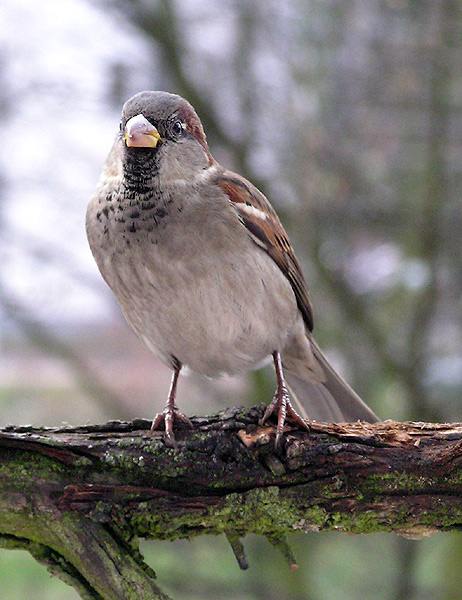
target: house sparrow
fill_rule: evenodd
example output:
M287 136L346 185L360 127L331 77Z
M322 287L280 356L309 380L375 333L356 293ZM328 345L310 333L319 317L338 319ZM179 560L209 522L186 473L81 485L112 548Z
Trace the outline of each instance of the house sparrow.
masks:
M272 357L277 375L277 390L263 417L262 422L277 412L276 444L280 441L286 419L308 430L308 424L294 409L289 398L288 389L304 417L325 421L376 421L377 417L333 369L312 337L313 317L304 277L289 240L274 210L264 195L243 177L227 170L216 162L209 151L202 125L192 106L180 96L164 92L144 91L129 99L123 107L120 130L105 164L95 193L88 206L86 226L90 247L102 275L116 296L126 319L137 335L155 355L174 371L166 408L153 419L152 431L164 424L167 441L175 445L173 426L175 419L192 424L177 408L175 399L178 376L183 367L209 377L239 373L258 368Z

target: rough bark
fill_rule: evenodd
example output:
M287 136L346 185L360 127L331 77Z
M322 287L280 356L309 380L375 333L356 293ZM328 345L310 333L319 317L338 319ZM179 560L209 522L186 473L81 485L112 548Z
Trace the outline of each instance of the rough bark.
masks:
M280 448L275 451L273 427L257 427L264 406L249 409L230 409L213 417L193 419L194 430L177 429L178 448L167 448L161 434L149 435L150 421L112 422L102 425L57 428L7 427L0 431L0 545L26 549L79 591L83 599L167 599L154 582L155 576L137 550L137 537L171 540L205 534L226 533L242 568L247 565L239 538L251 532L263 535L279 547L291 565L295 564L284 537L290 531L335 530L352 533L392 531L413 537L462 526L462 424L395 423L390 421L378 424L312 424L310 433L288 427Z

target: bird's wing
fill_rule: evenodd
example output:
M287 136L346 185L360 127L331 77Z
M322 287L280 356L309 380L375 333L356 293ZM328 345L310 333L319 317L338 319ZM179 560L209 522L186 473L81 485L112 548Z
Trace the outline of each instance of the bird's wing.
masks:
M313 328L313 316L306 283L299 264L296 258L289 239L275 211L265 196L254 186L244 178L230 171L224 171L218 177L216 183L225 193L236 210L241 221L245 226L250 236L257 245L264 249L275 262L290 282L305 323L310 332Z

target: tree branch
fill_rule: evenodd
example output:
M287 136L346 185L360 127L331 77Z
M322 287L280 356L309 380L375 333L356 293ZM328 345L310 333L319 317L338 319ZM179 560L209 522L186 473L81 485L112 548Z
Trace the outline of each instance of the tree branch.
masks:
M260 405L249 410L233 408L213 417L193 419L194 430L178 429L178 449L167 448L160 433L151 437L147 419L81 427L50 428L8 427L0 430L0 475L2 483L0 501L0 545L25 548L79 591L82 597L96 600L142 598L168 599L155 585L153 571L144 563L137 549L137 537L171 540L206 534L226 533L242 569L247 565L240 538L251 532L263 535L282 551L292 568L296 564L284 537L291 531L335 530L352 533L393 531L413 538L462 526L462 469L461 464L462 424L439 425L422 423L340 424L313 423L310 433L288 428L280 451L274 451L274 427L258 427L264 406Z

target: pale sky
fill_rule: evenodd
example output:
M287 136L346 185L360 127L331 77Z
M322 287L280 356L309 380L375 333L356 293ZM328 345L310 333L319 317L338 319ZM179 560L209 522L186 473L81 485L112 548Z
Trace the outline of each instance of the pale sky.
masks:
M86 205L95 187L103 163L118 127L119 111L109 109L105 100L107 85L107 68L110 61L121 60L128 65L130 95L148 85L147 73L152 74L152 65L146 64L152 57L139 37L123 22L83 0L3 0L0 6L0 84L10 107L2 117L2 143L0 147L0 172L5 183L3 202L0 209L4 225L0 247L1 278L16 298L25 303L33 302L41 318L50 321L84 318L95 319L107 310L109 294L104 293L105 284L101 280L87 245L84 227ZM91 284L82 286L81 279Z

